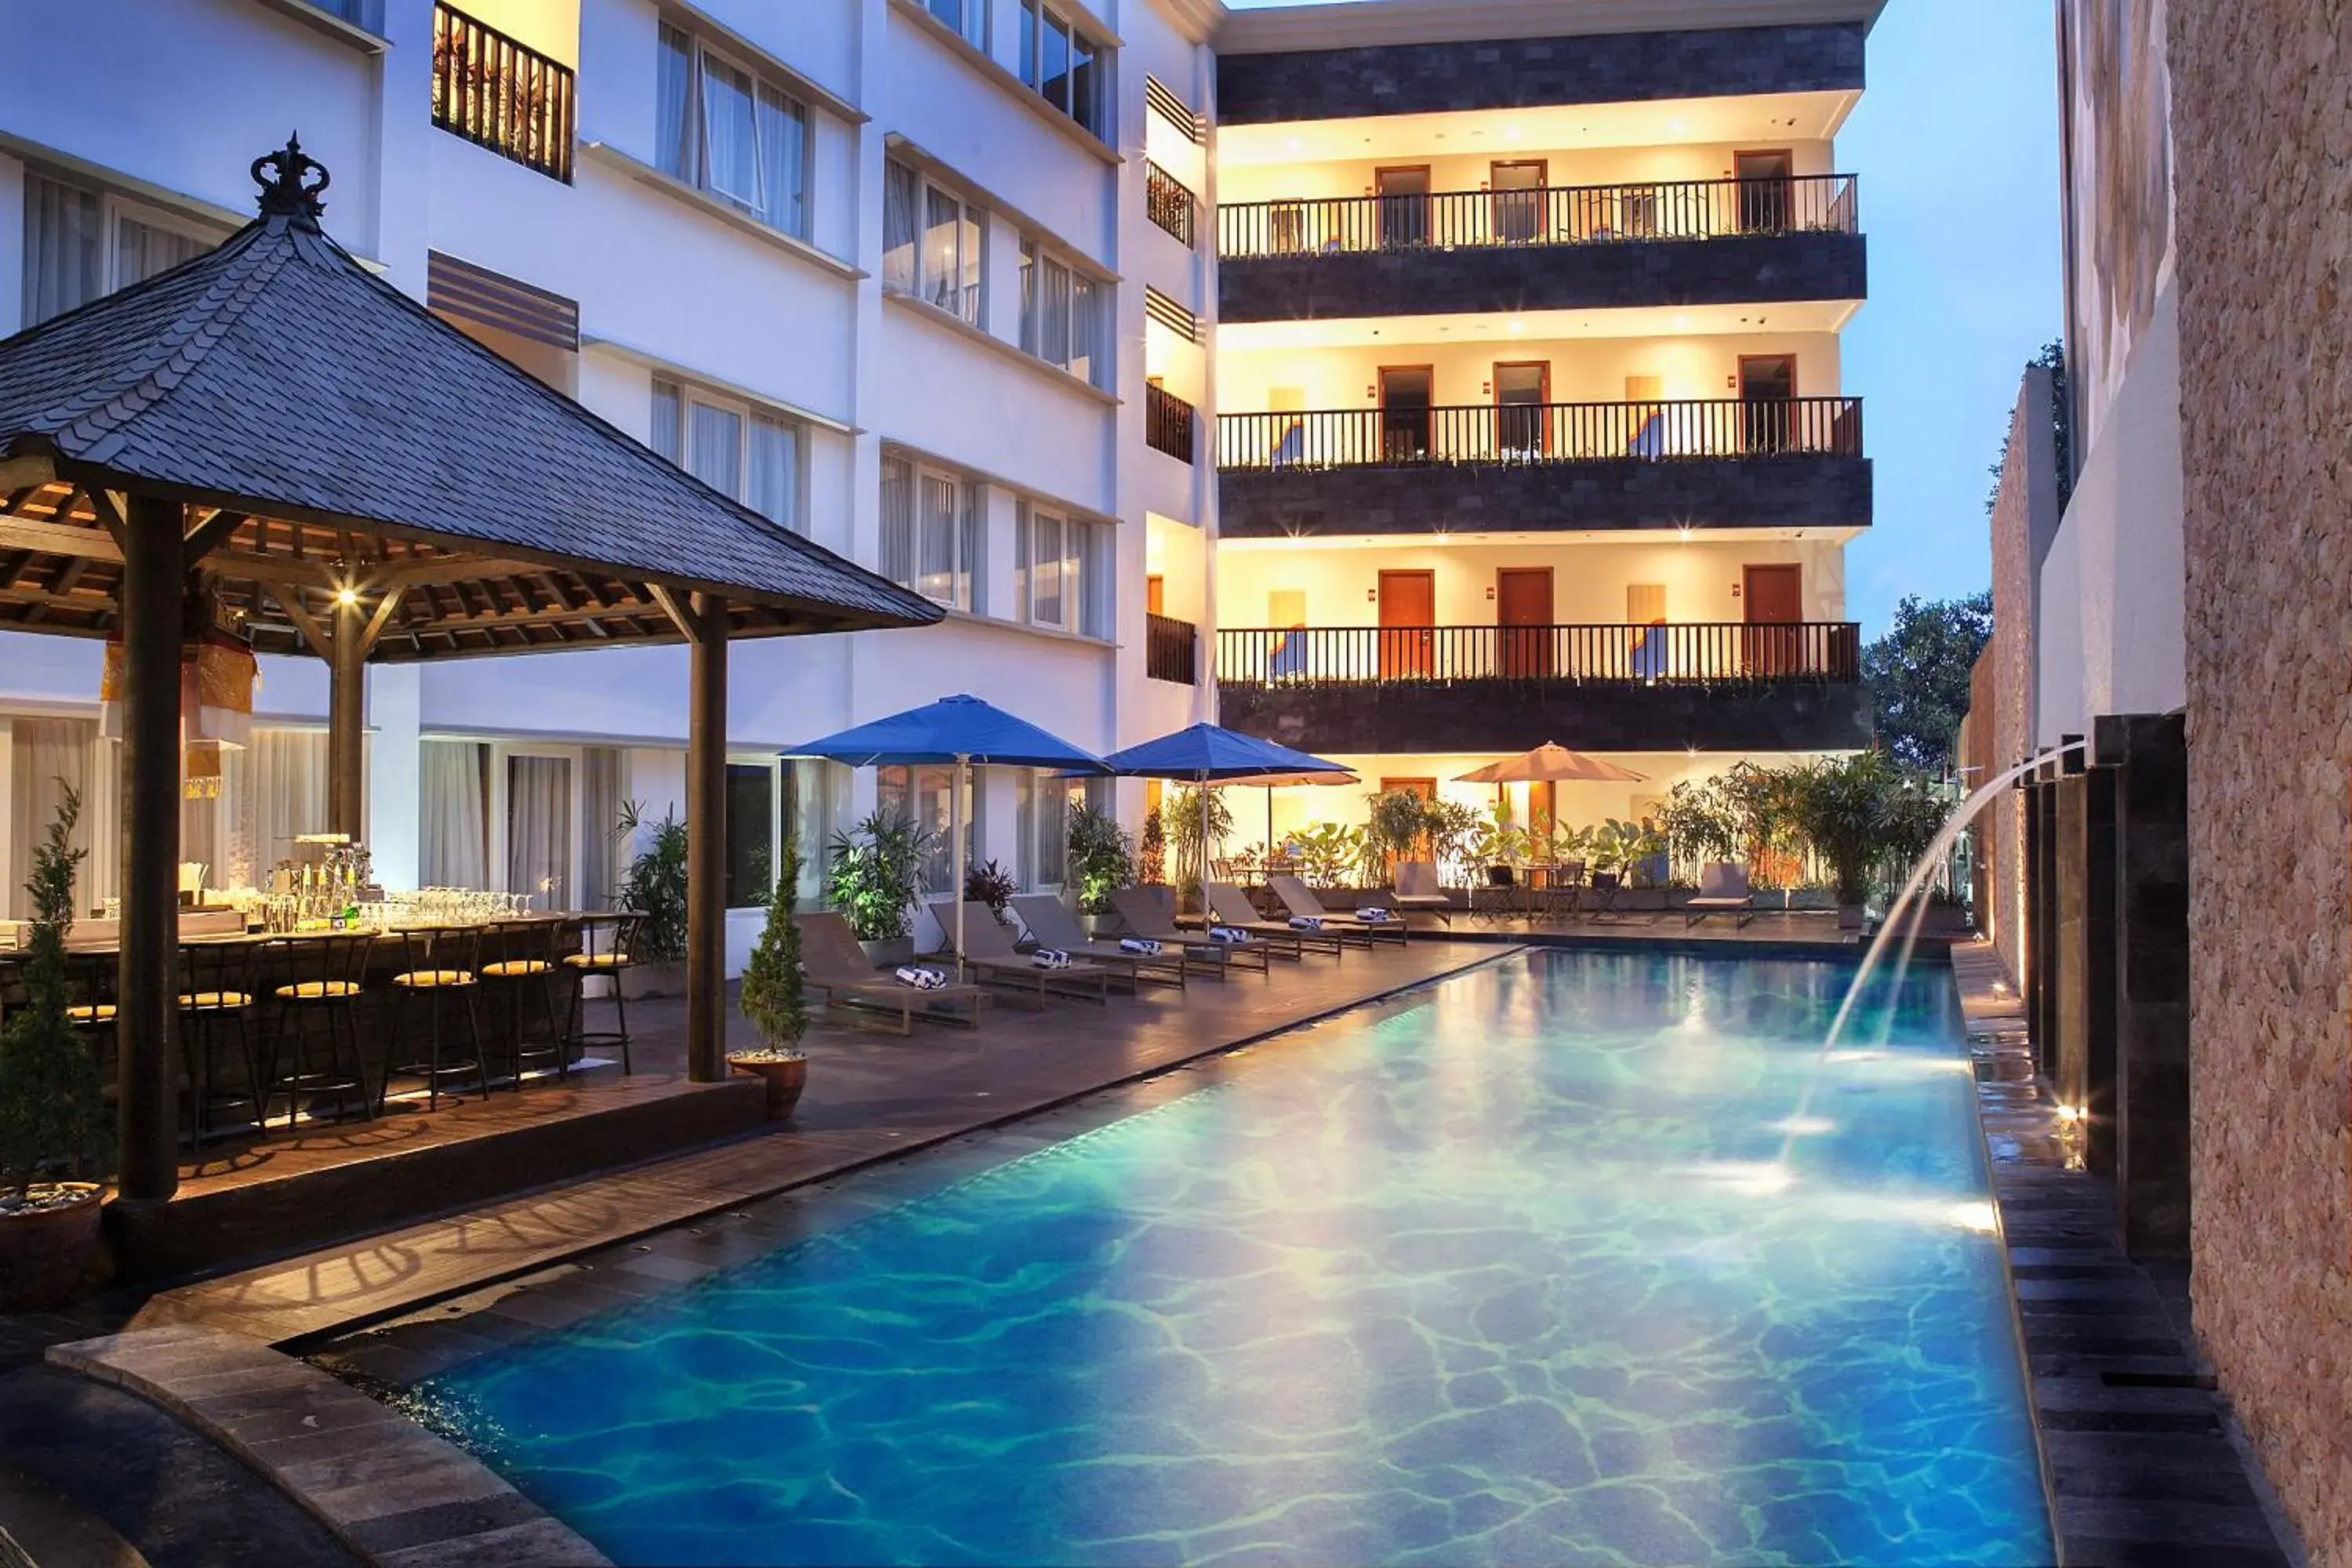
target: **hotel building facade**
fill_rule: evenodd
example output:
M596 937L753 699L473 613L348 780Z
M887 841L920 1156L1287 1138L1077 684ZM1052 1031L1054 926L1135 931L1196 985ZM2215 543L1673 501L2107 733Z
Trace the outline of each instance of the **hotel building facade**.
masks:
M948 773L779 761L793 743L958 690L972 692L1100 752L1210 718L1346 758L1365 784L1282 799L1276 826L1360 816L1370 789L1425 786L1544 740L1612 754L1646 780L1523 804L1578 822L1637 813L1645 798L1742 757L1853 750L1869 736L1842 552L1871 519L1860 404L1841 387L1837 337L1865 293L1857 188L1833 158L1878 1L1417 1L1227 14L1209 0L26 0L0 13L0 41L19 57L107 61L75 90L0 101L0 336L143 279L227 236L252 210L248 163L293 131L329 171L327 233L451 323L774 521L947 606L936 628L747 645L730 683L730 951L740 962L780 835L815 844L881 803L945 824ZM628 801L661 814L684 797L685 648L535 652L534 604L445 605L476 658L369 669L366 839L387 886L493 886L586 907L611 898L626 849L611 829ZM76 594L0 527L0 599L24 630L0 632L0 880L16 914L26 851L67 785L87 796L85 901L112 893L120 814L100 718L100 643L37 630ZM184 842L215 886L254 885L325 816L327 673L315 662L264 658L252 745L227 755L217 794L186 802ZM970 803L977 851L1035 888L1060 885L1064 780L984 769ZM1147 791L1125 783L1092 792L1135 826Z

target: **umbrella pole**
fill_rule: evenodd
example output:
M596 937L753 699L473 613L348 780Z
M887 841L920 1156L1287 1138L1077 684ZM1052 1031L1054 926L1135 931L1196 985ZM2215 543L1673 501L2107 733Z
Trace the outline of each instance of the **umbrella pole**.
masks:
M1267 859L1272 859L1275 851L1273 787L1270 784L1265 790L1266 832L1265 846Z
M964 798L969 772L969 758L963 754L957 754L951 789L951 895L955 900L955 922L954 943L958 982L964 980L965 923L964 883L965 879L966 834Z

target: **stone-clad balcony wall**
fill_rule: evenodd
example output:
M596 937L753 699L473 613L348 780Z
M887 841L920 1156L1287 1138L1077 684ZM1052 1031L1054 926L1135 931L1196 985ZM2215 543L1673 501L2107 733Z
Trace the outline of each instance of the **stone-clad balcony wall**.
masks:
M1217 66L1217 118L1225 126L1404 114L1863 89L1865 27L1848 24L1643 33L1225 55Z

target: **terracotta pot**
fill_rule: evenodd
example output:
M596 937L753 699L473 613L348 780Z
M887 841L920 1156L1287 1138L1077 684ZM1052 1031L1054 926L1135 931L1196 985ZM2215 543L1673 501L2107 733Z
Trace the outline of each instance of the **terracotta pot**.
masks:
M686 966L683 962L638 963L619 971L619 982L624 997L628 1001L681 996L686 991Z
M762 1079L766 1089L766 1114L768 1120L783 1120L790 1115L804 1090L808 1063L805 1058L784 1060L747 1059L730 1056L730 1064L734 1070L756 1076Z
M66 1205L0 1215L0 1312L44 1310L63 1305L74 1296L97 1247L100 1211L100 1188L87 1183L57 1184L78 1194L77 1201ZM35 1191L56 1190L45 1185Z

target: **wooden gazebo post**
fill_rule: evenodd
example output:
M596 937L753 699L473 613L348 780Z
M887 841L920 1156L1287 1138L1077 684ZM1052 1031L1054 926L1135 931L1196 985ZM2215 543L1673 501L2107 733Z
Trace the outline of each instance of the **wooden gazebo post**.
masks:
M688 890L687 1055L690 1079L713 1083L725 1078L725 889L728 610L724 601L709 594L695 594L685 608L684 618L691 647L690 700L688 773Z
M371 641L362 606L348 586L336 592L331 626L329 722L329 832L345 835L356 845L366 837L362 805L365 664Z
M122 837L117 991L120 1197L135 1202L169 1200L177 1188L174 969L177 958L177 879L181 820L181 654L184 592L187 570L182 505L133 493L126 501L120 542L123 561L120 602L123 654L121 784Z

